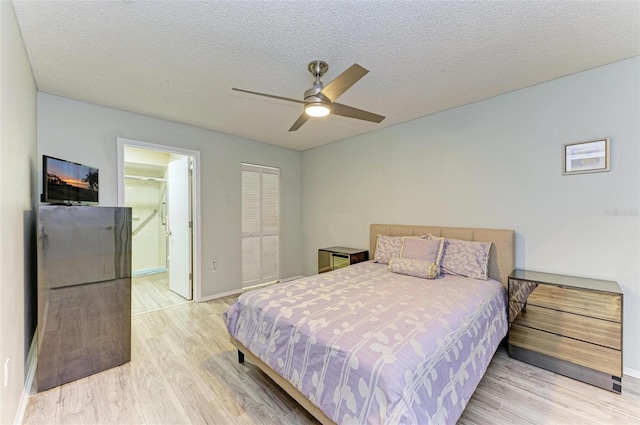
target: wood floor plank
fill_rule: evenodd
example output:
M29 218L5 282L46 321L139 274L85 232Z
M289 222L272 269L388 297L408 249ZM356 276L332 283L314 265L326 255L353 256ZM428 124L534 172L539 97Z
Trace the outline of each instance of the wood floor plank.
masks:
M132 317L132 362L29 397L23 425L131 424L292 425L315 425L319 423L254 365L249 362L239 364L221 316L237 296L231 296L204 303L186 303ZM509 358L505 350L500 347L458 423L462 425L603 424L640 425L640 380L628 377L623 377L623 392L619 395Z
M146 341L137 341L133 339L132 344L132 360L130 366L130 374L133 384L131 394L140 404L144 423L150 424L179 423L188 423L188 417L171 386L167 380L163 371L154 360Z
M181 302L186 302L187 300L179 296L169 289L167 282L158 281L154 281L148 288L147 290L149 294L160 307L165 307L169 306L174 305Z
M498 417L502 403L501 397L495 395L483 388L477 388L473 395L471 400L465 410L465 415L460 419L460 424L485 424L493 418Z
M62 424L62 416L66 413L65 410L60 407L57 402L58 401L59 387L58 387L39 394L30 396L28 404L25 413L23 424L38 425L46 425L51 423Z
M191 424L233 423L233 418L226 409L223 403L218 400L209 385L204 381L204 377L191 367L188 356L183 355L172 347L175 345L167 341L169 338L166 334L163 338L152 339L148 341L155 354L156 361L160 368L165 371L165 377L171 386L181 404L187 413Z
M501 348L494 358L478 389L484 388L506 400L501 409L501 415L507 413L531 423L546 417L553 418L554 423L580 423L587 424L624 423L627 414L637 411L640 400L635 396L623 390L623 395L612 393L530 365L510 359Z
M135 315L144 313L175 305L190 302L169 289L168 272L141 276L132 278L132 314Z
M131 306L132 310L132 315L140 314L141 313L146 311L146 309L140 300L134 292L133 294L133 287L132 290L132 296L131 300L132 302Z
M573 406L579 406L580 410L592 417L598 418L606 414L618 418L622 415L640 415L640 396L632 391L639 380L627 377L623 378L623 394L618 394L587 384L577 385L575 380L509 358L504 351L499 351L492 363L492 370L495 375L512 387L520 388L525 391L538 393L550 403L567 403ZM552 392L540 392L539 388L553 388ZM605 415L601 420L608 420ZM598 399L598 403L592 402ZM601 408L606 405L606 409Z

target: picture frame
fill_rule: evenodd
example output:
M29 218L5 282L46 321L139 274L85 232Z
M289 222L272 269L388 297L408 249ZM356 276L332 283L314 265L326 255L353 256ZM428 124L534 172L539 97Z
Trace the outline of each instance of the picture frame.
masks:
M562 175L568 175L602 172L610 172L610 142L609 138L605 138L586 142L568 143L562 145Z

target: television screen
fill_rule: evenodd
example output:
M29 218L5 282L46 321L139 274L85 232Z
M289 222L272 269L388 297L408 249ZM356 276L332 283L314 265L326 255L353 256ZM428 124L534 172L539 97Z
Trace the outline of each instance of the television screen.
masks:
M53 203L98 203L98 169L88 166L43 155L43 201Z

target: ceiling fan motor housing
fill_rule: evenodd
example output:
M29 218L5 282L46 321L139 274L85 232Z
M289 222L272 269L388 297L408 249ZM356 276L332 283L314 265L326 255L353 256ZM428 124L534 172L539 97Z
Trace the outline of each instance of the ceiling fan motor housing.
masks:
M320 93L323 88L323 85L321 81L313 82L313 87L305 91L304 98L305 102L320 102L328 104L331 104L330 100L327 97Z
M319 74L313 84L313 87L305 91L304 95L305 107L306 113L311 116L324 116L330 113L331 109L331 102L327 97L320 93L323 88L323 84L319 79ZM309 66L311 71L311 65L316 64L313 61Z

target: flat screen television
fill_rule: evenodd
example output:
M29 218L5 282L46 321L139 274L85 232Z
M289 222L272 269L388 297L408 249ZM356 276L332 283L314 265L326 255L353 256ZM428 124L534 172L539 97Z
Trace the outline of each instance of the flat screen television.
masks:
M52 157L43 155L43 185L42 202L64 204L97 204L99 199L98 172L97 168Z

